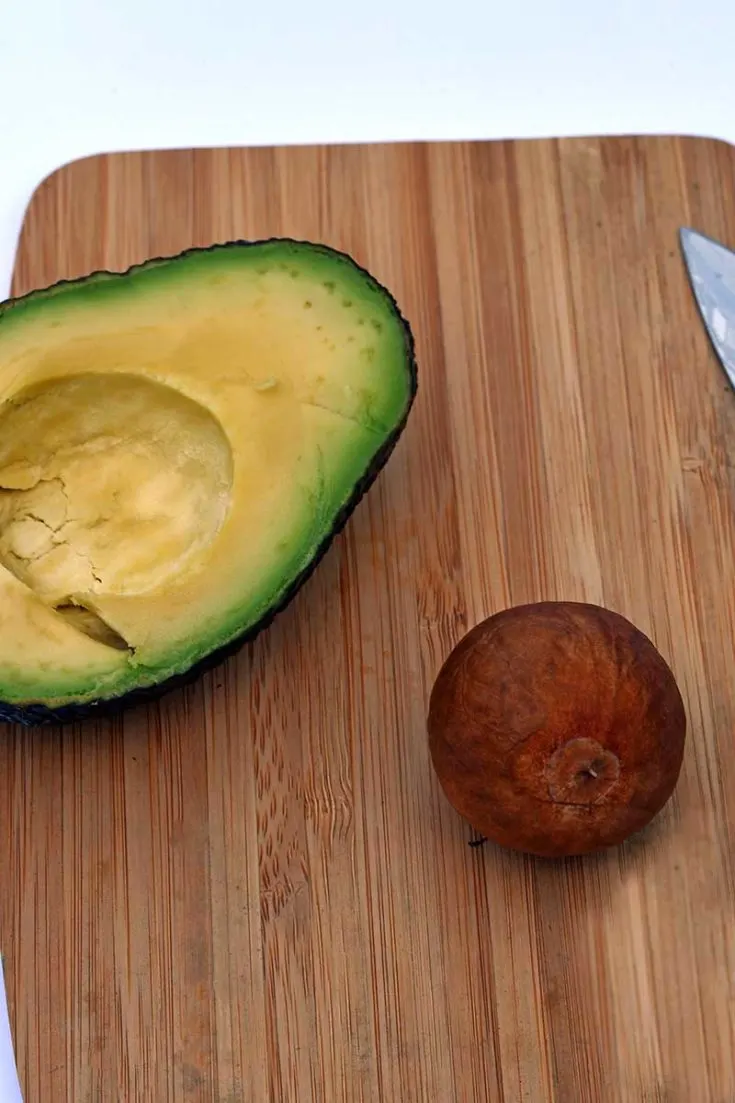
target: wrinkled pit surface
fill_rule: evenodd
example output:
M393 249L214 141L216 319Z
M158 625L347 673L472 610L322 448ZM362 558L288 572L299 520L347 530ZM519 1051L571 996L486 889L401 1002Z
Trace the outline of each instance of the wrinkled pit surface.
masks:
M229 509L232 481L232 452L222 426L208 410L171 388L140 376L124 374L84 374L45 382L18 394L0 407L0 562L80 631L112 647L127 648L127 643L94 612L94 597L100 594L134 595L158 589L216 537Z

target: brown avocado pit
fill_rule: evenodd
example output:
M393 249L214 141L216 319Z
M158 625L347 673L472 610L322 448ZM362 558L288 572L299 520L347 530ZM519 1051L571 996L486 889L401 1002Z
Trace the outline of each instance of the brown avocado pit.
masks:
M430 754L442 788L455 809L483 836L503 846L547 857L577 855L616 845L649 824L673 794L682 765L686 728L684 705L674 675L651 641L623 616L597 605L571 602L544 602L511 607L486 619L465 635L445 660L432 689L428 720Z

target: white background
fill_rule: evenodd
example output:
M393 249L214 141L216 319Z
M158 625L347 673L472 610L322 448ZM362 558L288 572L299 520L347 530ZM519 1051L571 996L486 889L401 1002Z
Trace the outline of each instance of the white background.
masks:
M3 961L0 955L0 1100L4 1103L20 1103L20 1096L14 1061L4 986Z
M480 138L623 133L687 133L735 140L735 0L455 0L283 0L199 0L0 0L0 298L8 292L17 233L29 195L46 174L70 159L100 151L198 145L438 138ZM0 1067L0 1099L16 1098L3 1083ZM0 1066L2 1062L2 1012L0 1007Z
M2 101L0 184L0 298L8 290L13 251L24 207L39 179L65 161L94 152L141 147L445 137L516 137L631 132L679 132L735 139L735 2L728 0L430 0L148 0L4 0L0 5L0 90Z

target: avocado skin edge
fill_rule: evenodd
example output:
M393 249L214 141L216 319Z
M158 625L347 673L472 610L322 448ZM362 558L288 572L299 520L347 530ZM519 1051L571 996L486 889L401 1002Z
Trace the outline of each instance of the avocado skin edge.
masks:
M152 257L121 272L98 269L83 277L60 280L51 285L0 302L0 317L14 306L66 284L80 285L102 276L121 277L154 264L177 260L188 255L222 251L233 248L274 243L285 245L307 245L312 249L346 260L366 277L388 302L403 330L409 386L408 397L403 417L389 434L316 550L310 562L287 589L277 603L257 622L229 642L209 653L187 670L155 684L138 688L116 696L96 701L61 706L55 709L41 704L18 705L0 700L0 722L20 724L25 727L69 724L97 718L109 718L140 705L152 703L175 690L191 684L235 654L264 631L291 602L316 569L386 464L404 431L418 391L418 374L413 331L392 293L349 254L326 245L285 237L272 237L261 239L239 239L204 247L193 247L174 255Z

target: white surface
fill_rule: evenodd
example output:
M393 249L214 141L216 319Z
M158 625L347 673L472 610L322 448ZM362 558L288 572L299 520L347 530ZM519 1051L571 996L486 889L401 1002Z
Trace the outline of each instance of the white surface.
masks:
M98 151L195 145L463 137L526 137L573 134L679 132L735 139L735 3L725 0L502 0L281 0L125 0L124 4L97 0L5 0L0 21L0 98L3 104L0 186L0 297L7 291L17 233L28 197L41 178L67 160Z
M735 2L728 0L503 0L308 0L259 0L124 0L5 0L0 21L0 99L3 103L0 174L0 298L8 291L17 235L27 201L39 180L64 162L91 153L132 148L442 138L490 138L623 133L688 133L735 140ZM1 1080L0 1099L7 1103L17 1098Z
M22 1103L20 1090L17 1077L13 1052L8 1015L3 973L2 957L0 955L0 1100L4 1103Z

